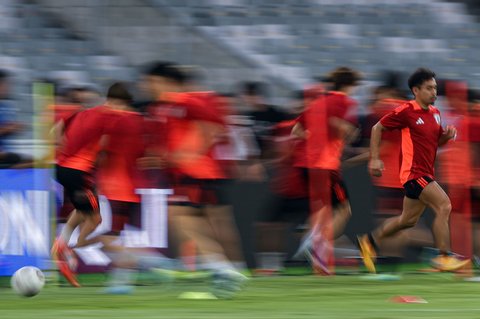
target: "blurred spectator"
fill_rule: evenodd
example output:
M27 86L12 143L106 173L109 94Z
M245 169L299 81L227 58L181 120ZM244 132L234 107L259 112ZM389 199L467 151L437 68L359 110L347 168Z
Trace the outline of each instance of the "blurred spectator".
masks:
M241 93L241 99L245 106L249 109L245 114L253 120L253 130L261 152L261 158L271 158L271 151L272 131L276 123L289 119L288 114L275 106L267 104L265 100L266 94L266 85L261 82L246 82L242 84Z
M10 97L10 84L9 80L10 76L6 71L0 69L0 168L9 168L19 164L22 162L22 157L18 154L8 152L5 147L5 143L9 138L23 129L23 125L16 120L16 111L14 107L12 107L9 101Z
M71 83L64 85L60 85L58 89L60 101L56 101L62 103L67 103L80 104L86 107L89 107L97 105L100 103L101 95L99 91L93 85L85 84L79 84Z
M250 127L252 122L249 118L236 112L235 106L235 95L227 93L218 95L218 105L221 105L221 112L225 114L226 124L226 128L224 140L214 146L213 155L217 160L230 163L230 165L226 165L230 168L230 176L234 178L245 176L242 171L246 163L249 159L258 157L260 155L258 147L256 143L255 137Z

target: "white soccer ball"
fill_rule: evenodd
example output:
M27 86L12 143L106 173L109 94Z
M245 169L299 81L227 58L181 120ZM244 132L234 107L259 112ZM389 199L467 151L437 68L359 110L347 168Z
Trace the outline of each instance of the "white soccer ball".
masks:
M21 296L30 297L37 295L41 290L44 286L45 282L45 277L42 271L36 267L30 266L26 266L17 270L13 275L11 279L11 285L14 291Z

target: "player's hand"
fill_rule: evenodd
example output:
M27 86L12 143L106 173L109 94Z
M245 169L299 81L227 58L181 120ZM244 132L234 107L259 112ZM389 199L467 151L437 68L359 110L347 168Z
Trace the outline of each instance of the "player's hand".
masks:
M306 130L300 123L296 123L292 129L291 135L299 139L307 139L310 135L310 131Z
M457 130L453 125L450 125L446 126L444 134L445 136L448 140L453 139L455 140L457 135Z
M382 160L378 159L371 159L368 166L370 174L373 176L378 177L382 176L382 173L384 169L384 164Z

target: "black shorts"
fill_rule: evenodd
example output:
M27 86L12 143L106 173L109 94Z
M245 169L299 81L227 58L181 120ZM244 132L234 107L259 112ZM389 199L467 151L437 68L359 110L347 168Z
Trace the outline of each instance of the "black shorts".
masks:
M308 187L310 187L310 181L314 182L313 189L309 191L310 196L313 196L312 200L321 200L323 204L330 204L333 208L348 201L349 197L347 189L342 179L339 171L322 169L313 169L305 168L302 172ZM328 188L324 188L325 184L329 186Z
M172 175L169 180L170 184L169 188L172 188L174 193L169 197L169 204L172 205L186 206L201 207L207 205L228 205L229 201L229 194L228 193L230 181L225 179L198 179L179 174L174 176Z
M65 193L69 198L75 209L82 213L91 214L99 214L99 203L97 194L94 185L92 176L86 172L57 165L56 168L56 176L57 180L64 188Z
M415 179L410 180L406 182L403 186L405 191L405 196L412 199L418 199L422 192L425 187L430 183L434 181L431 177L426 176L422 176L422 177Z
M126 224L139 228L141 227L141 214L140 203L132 202L109 200L109 202L111 209L112 222L110 235L118 235L124 229Z

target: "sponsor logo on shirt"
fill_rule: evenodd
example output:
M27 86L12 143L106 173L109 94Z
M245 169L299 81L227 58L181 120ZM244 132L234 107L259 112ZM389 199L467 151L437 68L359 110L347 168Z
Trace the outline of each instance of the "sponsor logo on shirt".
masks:
M421 125L425 124L422 118L420 116L416 122L417 125Z

